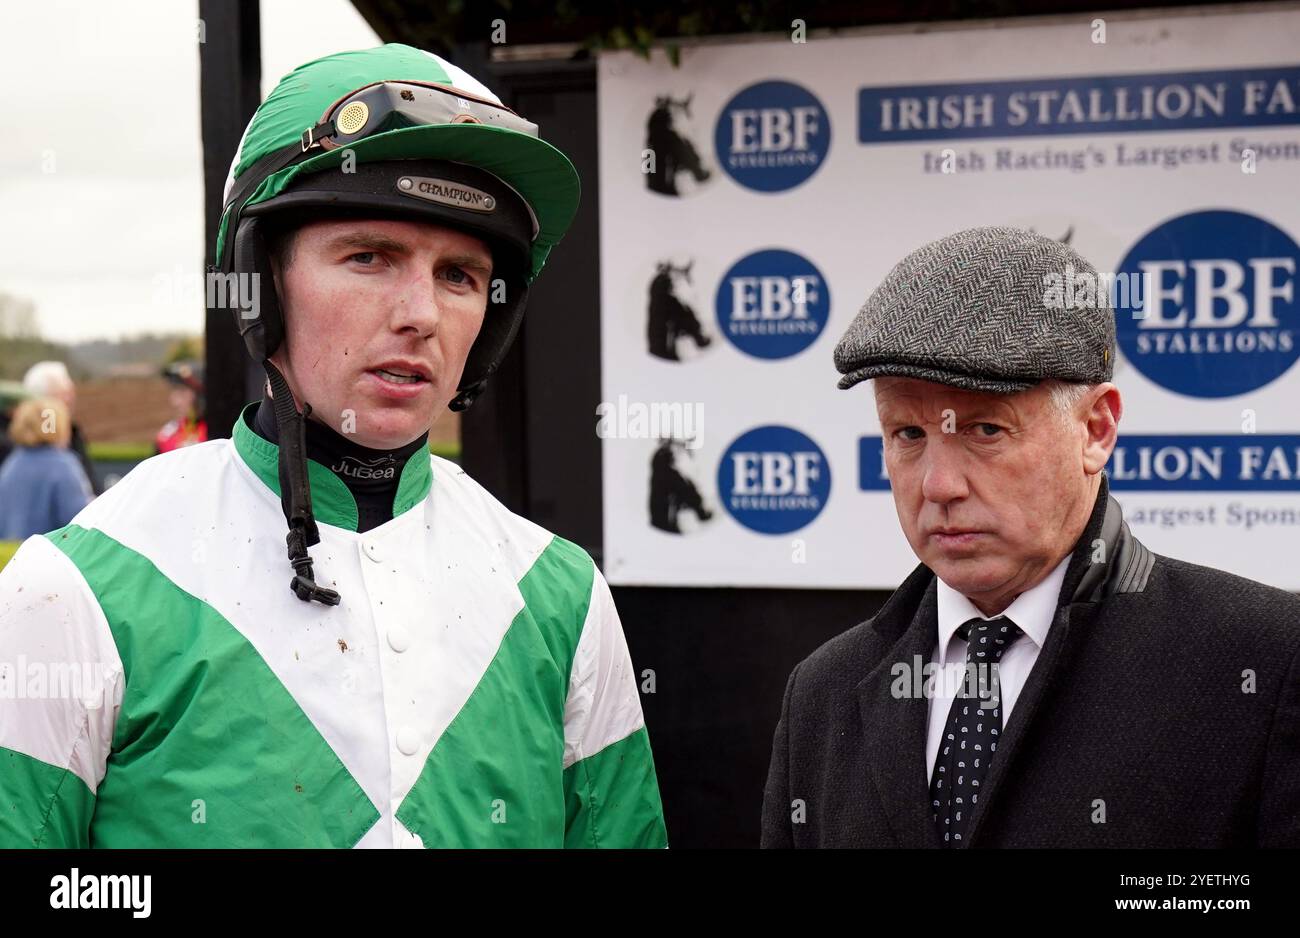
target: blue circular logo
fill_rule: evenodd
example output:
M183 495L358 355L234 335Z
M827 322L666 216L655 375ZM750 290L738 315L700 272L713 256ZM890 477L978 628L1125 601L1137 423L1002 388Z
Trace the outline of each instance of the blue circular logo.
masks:
M1185 214L1161 224L1138 240L1122 261L1116 286L1138 291L1140 302L1116 302L1117 341L1124 354L1145 377L1170 390L1193 397L1218 398L1242 394L1266 385L1286 372L1300 356L1300 304L1295 275L1300 267L1300 249L1289 235L1265 220L1242 212L1214 210Z
M829 288L819 270L808 260L793 252L777 249L766 249L751 254L736 262L721 279L715 299L715 309L720 331L742 352L759 358L778 359L793 356L813 344L823 331L828 319L830 304Z
M762 192L776 192L793 188L808 179L824 162L830 145L831 131L828 115L818 99L802 86L786 81L772 80L751 85L735 95L722 110L715 129L715 146L718 162L735 181L746 188Z
M763 534L783 534L797 530L812 522L824 508L829 496L831 481L830 468L820 448L806 435L789 427L769 425L752 429L741 435L728 447L719 464L717 479L720 501L735 520L746 527Z

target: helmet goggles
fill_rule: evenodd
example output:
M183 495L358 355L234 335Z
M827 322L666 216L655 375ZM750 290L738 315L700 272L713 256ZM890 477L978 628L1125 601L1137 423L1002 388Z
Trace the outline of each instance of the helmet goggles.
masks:
M225 211L231 213L232 223L237 224L244 205L263 180L291 165L306 160L318 153L347 147L365 138L389 131L424 125L475 124L502 128L538 138L538 126L520 116L509 108L452 86L416 81L381 81L362 86L339 99L327 109L318 123L304 130L299 141L265 156L239 177L227 199ZM535 240L541 227L532 206L524 199L532 224L532 236ZM224 269L228 264L228 251L218 264Z
M327 150L346 146L372 134L420 125L473 123L495 126L538 137L538 126L505 107L451 86L415 81L381 81L356 89L330 106L317 124L303 132L300 144L301 151L305 152L317 146Z

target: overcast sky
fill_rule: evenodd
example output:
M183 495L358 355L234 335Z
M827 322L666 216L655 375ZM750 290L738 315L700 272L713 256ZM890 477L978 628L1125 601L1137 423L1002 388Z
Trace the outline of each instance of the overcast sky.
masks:
M202 168L199 110L198 3L181 0L45 0L0 3L0 75L4 85L0 164L0 292L34 301L42 334L55 340L76 340L153 331L202 331L204 323L200 276L204 251ZM331 52L376 45L378 38L347 0L261 0L263 96L296 65Z

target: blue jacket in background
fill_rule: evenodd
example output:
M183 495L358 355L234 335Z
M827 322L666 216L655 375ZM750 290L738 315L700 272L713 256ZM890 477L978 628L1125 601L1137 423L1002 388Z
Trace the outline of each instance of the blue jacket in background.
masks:
M93 497L89 482L76 456L69 450L47 446L33 447L17 446L0 466L0 540L21 541L31 536L55 530L67 524Z

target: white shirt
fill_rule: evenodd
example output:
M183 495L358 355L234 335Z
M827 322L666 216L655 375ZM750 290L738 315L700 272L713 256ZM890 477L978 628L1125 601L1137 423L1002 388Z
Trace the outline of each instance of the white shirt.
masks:
M927 785L932 775L953 699L960 690L964 674L967 643L955 635L960 626L971 619L991 620L997 617L984 616L968 598L939 580L937 584L938 644L931 658L933 676L927 684L929 698L927 745ZM998 667L1001 694L1003 727L1007 726L1014 705L1045 642L1053 620L1069 559L1068 554L1042 582L1020 594L1001 615L1010 619L1025 633L1003 654Z

